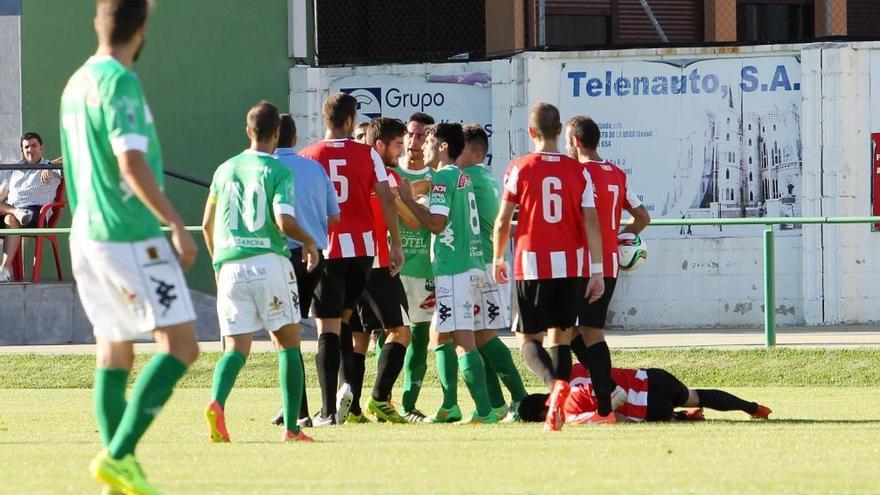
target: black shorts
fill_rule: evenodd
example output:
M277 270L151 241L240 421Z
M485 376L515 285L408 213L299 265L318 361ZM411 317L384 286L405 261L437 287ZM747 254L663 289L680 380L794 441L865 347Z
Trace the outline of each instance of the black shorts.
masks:
M43 207L38 205L30 206L19 209L25 210L29 210L32 214L31 218L28 223L21 226L21 228L36 228L39 222L41 208ZM0 219L0 229L5 228L11 228L6 225L5 218Z
M595 302L589 304L586 300L582 300L578 316L577 326L605 329L608 310L616 285L617 279L612 277L605 277L604 282L605 286L603 296Z
M646 421L671 421L675 407L682 407L688 401L689 391L687 387L673 375L664 369L646 369L648 380L648 392Z
M528 334L537 334L546 331L550 328L569 328L575 325L578 313L584 294L584 279L577 277L567 278L517 281L516 286L515 311L516 331Z
M366 290L358 305L358 311L365 330L373 330L406 326L411 324L408 315L408 304L405 291L399 275L391 277L389 269L385 268L374 268L367 284Z
M319 262L315 269L311 272L307 271L306 263L302 259L302 248L294 248L290 250L290 260L293 266L297 282L299 297L299 303L301 315L303 319L309 318L309 312L312 302L315 290L319 280L322 266L324 261L323 255L319 250Z
M341 258L324 260L320 269L319 280L314 292L314 298L311 305L311 315L320 318L340 318L345 309L354 309L357 302L363 294L372 270L373 257L356 257L354 258Z

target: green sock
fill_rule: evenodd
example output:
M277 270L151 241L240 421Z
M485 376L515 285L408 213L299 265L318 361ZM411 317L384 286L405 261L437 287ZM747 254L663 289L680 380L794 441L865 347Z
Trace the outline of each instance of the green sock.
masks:
M453 343L448 343L439 346L434 349L437 364L437 368L443 395L443 399L442 408L447 409L457 405L457 387L458 361Z
M225 408L226 401L231 392L237 377L239 373L245 364L246 360L245 355L240 352L232 350L225 353L218 361L215 367L213 376L212 395L212 400L217 402L223 408Z
M492 408L498 408L506 405L506 401L501 386L498 376L487 359L481 354L486 372L486 382L487 390Z
M299 416L304 386L303 362L300 347L283 349L278 351L279 365L279 379L284 409L284 419L286 428L293 433L299 431L297 420Z
M135 447L158 413L170 397L176 384L185 373L187 369L186 365L173 355L162 353L156 353L148 362L135 382L131 398L112 440L108 446L108 450L112 458L121 459L126 455L134 453Z
M491 405L487 391L485 366L479 352L475 350L461 356L458 360L462 375L472 398L476 405L477 414L481 416L487 416L491 411Z
M523 384L521 376L514 362L509 348L497 337L497 336L479 348L480 353L487 364L487 370L490 366L495 371L510 393L513 401L522 401L528 394Z
M122 418L126 408L126 402L125 395L127 382L130 371L126 369L108 368L98 368L96 370L93 393L94 408L103 446L108 446Z
M404 363L404 379L403 392L401 401L402 407L405 412L411 411L415 408L422 384L427 368L427 351L429 340L429 323L418 323L411 326L412 337L411 342L407 348Z

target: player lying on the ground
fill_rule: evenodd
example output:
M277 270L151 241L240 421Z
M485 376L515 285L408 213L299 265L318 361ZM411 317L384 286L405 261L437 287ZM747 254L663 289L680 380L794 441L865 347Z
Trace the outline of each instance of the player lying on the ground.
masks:
M618 421L636 422L647 421L654 422L686 419L703 420L702 407L720 411L744 411L754 419L768 419L772 411L767 407L755 402L749 402L724 391L711 389L690 389L668 371L654 368L642 369L630 369L612 368L612 379L627 391L627 401L615 411ZM573 366L570 380L571 392L564 406L566 421L571 424L580 424L582 419L589 417L597 410L597 404L588 370L581 363ZM533 422L544 422L548 409L549 394L530 394L519 405L519 415L522 421ZM685 413L675 411L676 407L699 408L698 410Z

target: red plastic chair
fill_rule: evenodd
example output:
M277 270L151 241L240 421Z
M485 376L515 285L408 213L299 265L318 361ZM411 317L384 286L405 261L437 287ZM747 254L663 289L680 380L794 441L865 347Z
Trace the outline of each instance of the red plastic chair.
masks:
M43 244L45 238L52 244L58 282L63 280L57 237L53 234L41 234L39 235L22 235L22 243L13 261L13 278L18 281L23 280L24 276L23 255L25 238L31 238L35 239L34 258L32 268L31 282L36 283L40 281L42 264ZM39 213L37 228L55 228L60 219L64 207L65 183L62 177L57 190L55 200L51 203L43 205ZM51 211L51 218L46 219Z

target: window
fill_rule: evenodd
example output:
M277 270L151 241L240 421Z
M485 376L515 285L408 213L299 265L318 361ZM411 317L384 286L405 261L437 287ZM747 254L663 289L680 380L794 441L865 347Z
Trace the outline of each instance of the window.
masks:
M751 156L748 158L748 162L750 166L753 162L753 160ZM751 174L750 172L750 176L751 178Z
M725 171L725 177L728 181L730 178L730 173L729 169Z
M749 199L750 201L754 201L754 195L752 191L750 191L749 194Z
M610 16L594 15L565 15L547 14L545 32L547 44L553 46L569 46L598 45L610 43Z
M803 40L814 36L814 0L737 0L737 37L740 42L774 42Z
M751 137L748 141L748 145L751 146L752 146L752 141Z
M749 177L749 182L752 182L753 180L753 176L752 172L749 172L748 179ZM751 163L751 156L749 159L749 163Z

